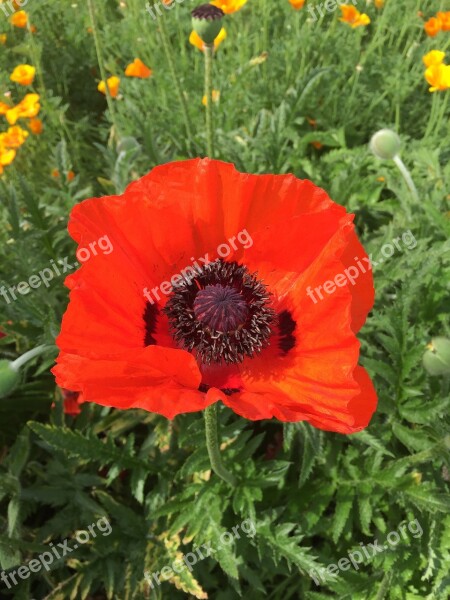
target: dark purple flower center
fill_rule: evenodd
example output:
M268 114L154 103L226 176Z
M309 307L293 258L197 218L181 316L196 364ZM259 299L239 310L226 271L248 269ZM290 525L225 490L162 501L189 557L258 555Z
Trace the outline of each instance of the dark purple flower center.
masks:
M206 286L203 290L199 291L194 302L194 313L197 319L205 324L211 329L221 333L226 333L234 331L245 324L249 311L247 304L243 296L233 287L217 284Z
M174 286L172 294L163 311L168 317L173 336L180 347L194 353L199 360L205 364L220 363L233 364L242 362L246 356L252 357L258 354L268 343L276 322L276 317L272 307L272 299L264 284L244 266L237 263L228 263L220 259L206 265Z

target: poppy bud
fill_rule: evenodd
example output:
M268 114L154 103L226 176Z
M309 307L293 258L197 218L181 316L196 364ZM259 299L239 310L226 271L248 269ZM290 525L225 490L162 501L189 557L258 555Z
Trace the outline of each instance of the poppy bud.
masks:
M222 28L222 19L225 13L219 8L209 4L204 4L192 10L192 25L194 30L199 36L205 44L212 44Z
M140 146L136 139L130 136L128 136L121 139L118 143L116 148L118 154L122 154L122 153L126 154L135 152L135 151L139 150Z
M423 357L423 365L430 375L450 375L450 340L443 337L435 337L427 347L428 348Z
M21 380L20 369L29 361L50 349L50 346L41 345L25 353L14 361L12 362L6 359L0 359L0 399L9 396L17 386Z
M0 360L0 399L4 398L10 395L18 385L20 381L20 373L15 367L13 363L5 359Z
M373 135L370 142L370 148L374 155L381 159L387 160L396 158L400 150L401 142L399 136L394 131L387 129L382 129Z

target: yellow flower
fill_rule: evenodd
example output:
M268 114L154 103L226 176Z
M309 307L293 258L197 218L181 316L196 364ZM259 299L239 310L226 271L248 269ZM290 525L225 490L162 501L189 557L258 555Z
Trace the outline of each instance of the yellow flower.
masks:
M212 93L212 99L213 103L217 103L219 101L220 97L220 91L218 90L213 90ZM202 99L202 104L205 106L207 106L208 100L206 95L204 95Z
M247 0L214 0L210 2L210 4L222 9L225 14L230 14L235 12L239 10L246 4Z
M296 10L302 9L305 3L305 0L289 0L290 3L292 7Z
M441 63L433 65L427 68L425 72L425 77L427 81L430 85L429 91L432 92L438 91L442 91L446 90L450 88L450 66Z
M0 34L0 44L5 45L7 40L7 35L5 34Z
M116 98L118 94L119 90L120 82L120 78L116 76L112 76L107 79L108 90L112 98ZM106 95L106 86L104 81L101 81L98 85L98 91Z
M28 131L24 130L19 126L14 126L9 128L7 132L0 134L0 144L7 148L17 148L21 146L29 135Z
M429 52L423 57L423 61L426 67L429 67L434 65L438 65L442 63L445 57L445 52L444 52L437 50L433 50Z
M152 74L152 70L145 65L141 59L135 57L134 61L127 66L125 71L125 75L129 77L145 78L149 78Z
M370 24L370 19L368 15L360 12L353 6L349 5L340 5L340 7L342 14L340 21L348 23L353 28Z
M0 134L0 176L3 172L3 166L10 165L16 157L16 152L13 148L8 148L4 145L2 137L7 134Z
M10 76L10 80L21 85L26 86L32 84L35 76L36 71L35 67L31 66L27 64L22 64L15 67L15 68Z
M36 117L40 110L39 98L40 99L38 94L31 93L26 95L22 101L17 105L13 107L6 111L5 115L7 120L10 125L14 125L19 118L31 118Z
M193 30L189 38L189 42L200 50L204 51L204 44L199 35ZM222 28L217 36L214 41L214 47L217 51L217 49L221 43L221 42L225 40L227 36L225 28Z
M31 118L28 125L30 129L33 134L37 135L41 134L43 130L43 126L42 121L38 118Z
M11 164L15 158L17 152L13 149L6 149L0 146L0 164L1 166L5 166Z
M26 12L27 11L21 10L16 12L11 16L10 20L11 24L17 27L22 28L26 28L27 26L28 20L28 16Z

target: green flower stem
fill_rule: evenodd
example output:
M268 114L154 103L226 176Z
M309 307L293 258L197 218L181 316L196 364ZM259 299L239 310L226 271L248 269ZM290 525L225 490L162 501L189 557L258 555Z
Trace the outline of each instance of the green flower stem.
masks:
M173 58L171 46L164 17L159 19L160 26L159 30L160 32L164 50L173 82L180 104L185 126L187 137L189 141L189 145L191 145L193 138L191 121L189 115L187 103L180 82L176 72L174 59Z
M48 350L54 347L46 345L41 345L25 353L21 356L11 363L11 368L16 371L19 371L22 366L37 356L44 353Z
M101 77L105 84L105 94L108 107L113 125L118 137L119 137L119 129L117 124L114 106L107 81L107 75L104 66L101 46L96 24L94 4L94 0L87 0L91 24L96 51L97 59L100 71Z
M415 202L419 203L419 196L415 185L411 175L407 168L398 154L392 159L398 168L404 179L407 186L411 193L413 197ZM410 208L403 203L404 205L403 207L406 212L408 219L411 219L411 213Z
M204 414L205 424L206 442L209 456L212 468L217 475L232 486L236 486L237 481L234 475L227 470L223 463L220 450L219 439L219 435L217 415L217 402L216 402L205 409Z
M214 154L214 136L212 112L213 111L212 88L212 69L214 46L213 44L205 44L204 48L205 62L205 85L206 107L206 124L207 146L207 154L209 158L213 158Z

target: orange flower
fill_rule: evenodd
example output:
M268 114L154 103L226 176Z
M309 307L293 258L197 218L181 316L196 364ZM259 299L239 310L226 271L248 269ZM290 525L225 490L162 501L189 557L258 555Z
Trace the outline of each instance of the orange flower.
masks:
M69 183L70 182L75 178L75 173L71 170L69 170L66 175L66 179ZM54 168L51 172L51 176L56 179L57 179L60 177L60 173L58 169L56 168Z
M31 66L27 64L21 64L17 65L10 76L10 80L21 85L27 86L32 84L35 76L36 71L35 67Z
M310 142L312 146L318 150L320 150L323 146L323 144L321 142L317 141L313 141L311 142Z
M34 93L26 94L26 95L23 99L18 105L14 107L9 109L6 113L6 118L9 124L14 125L19 118L31 118L36 117L40 110L40 106L39 102L40 96Z
M292 7L296 10L302 9L305 3L305 0L289 0L290 3Z
M120 82L120 78L116 76L112 76L107 79L107 81L109 92L112 98L116 98L118 94L119 90ZM106 95L106 86L104 81L100 81L98 85L98 91Z
M16 12L11 16L10 20L11 24L19 28L26 28L28 23L28 16L26 12L27 11L21 10Z
M43 126L42 121L38 118L34 118L30 119L29 124L28 124L30 129L33 134L37 135L41 134L43 130Z
M134 61L127 66L125 71L125 75L129 77L144 78L142 79L149 78L152 74L152 70L145 65L141 59L135 57Z
M450 31L450 11L446 11L448 12L438 12L437 14L437 18L440 22L442 31Z
M28 131L24 130L19 126L14 126L9 128L7 132L0 134L0 144L7 148L17 148L21 146L25 141L29 134Z
M202 40L198 34L193 30L189 38L189 42L203 52L204 48L204 44ZM214 41L214 47L216 51L222 41L226 40L227 34L225 28L222 28L218 35Z
M213 90L212 93L212 99L213 103L217 103L219 101L220 97L220 91L218 90ZM202 99L202 104L205 106L207 106L207 97L205 94Z
M352 5L340 5L340 7L342 14L340 21L347 23L353 28L370 24L370 19L368 15L360 12Z
M424 28L427 35L431 37L435 37L441 30L441 22L438 18L434 17L432 17L424 24Z
M0 102L0 115L6 115L6 114L12 107L9 105L3 102Z
M225 14L230 14L235 12L239 10L246 4L247 0L214 0L210 2L210 4L222 9Z
M375 0L375 7L378 9L380 9L384 7L385 1L386 0Z
M425 72L425 77L427 81L430 85L429 92L444 91L450 89L450 65L440 64L435 64L427 68Z

